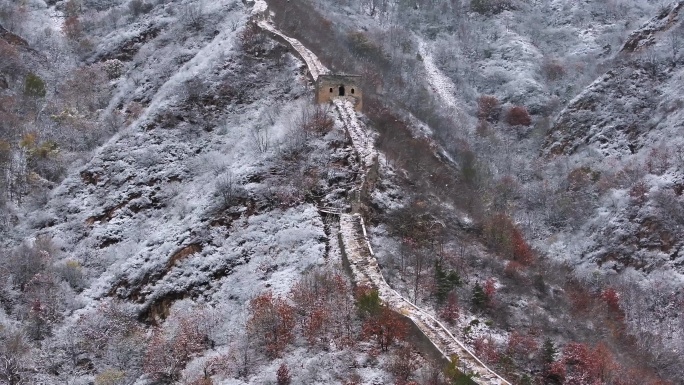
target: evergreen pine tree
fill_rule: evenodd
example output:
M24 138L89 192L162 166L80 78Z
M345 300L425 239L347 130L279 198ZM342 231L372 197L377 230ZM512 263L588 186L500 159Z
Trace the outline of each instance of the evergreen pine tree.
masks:
M483 308L488 302L488 298L482 287L479 283L476 283L473 289L472 300L473 305L478 308Z
M436 260L435 265L435 272L436 290L435 295L438 303L443 304L448 297L451 290L455 287L461 285L460 277L457 272L451 270L447 271L443 269L440 262Z
M29 73L25 79L25 85L24 94L28 96L37 98L40 97L44 97L46 94L45 83L40 77L33 73Z
M541 353L541 357L544 364L549 364L555 361L555 357L558 352L553 342L550 338L546 338L542 346Z

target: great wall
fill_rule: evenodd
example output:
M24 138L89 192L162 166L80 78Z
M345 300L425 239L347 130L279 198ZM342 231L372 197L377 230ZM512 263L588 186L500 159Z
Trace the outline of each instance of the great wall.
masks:
M343 253L349 265L355 285L366 285L377 289L382 302L392 310L411 320L446 360L456 361L458 369L471 376L474 383L484 385L509 385L511 384L482 362L439 321L433 316L402 296L385 281L370 243L363 219L352 203L352 213L324 211L339 216L339 231ZM377 168L378 156L372 137L359 119L352 101L344 97L340 97L333 100L335 111L351 141L361 165L361 183L354 189L360 192L367 188L367 175L373 170ZM297 40L287 36L280 31L271 23L267 3L263 0L256 0L252 8L252 14L258 26L271 35L290 46L296 55L305 62L314 84L319 76L330 72L320 61L317 56ZM349 195L354 197L359 195L352 191Z

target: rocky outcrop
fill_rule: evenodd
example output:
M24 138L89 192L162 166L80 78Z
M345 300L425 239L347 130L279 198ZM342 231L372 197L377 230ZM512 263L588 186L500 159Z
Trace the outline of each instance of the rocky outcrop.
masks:
M630 35L624 44L621 52L631 53L652 45L656 43L656 35L669 29L678 21L679 13L684 6L684 2L680 1L662 10L657 16L653 18L641 28Z
M613 67L601 76L570 102L557 118L549 135L543 150L547 156L570 155L575 153L584 146L588 146L605 156L614 155L620 157L638 152L645 145L645 137L670 111L663 111L663 106L668 96L666 90L672 81L676 81L681 58L674 55L662 44L654 46L659 38L664 39L667 32L680 25L679 14L684 6L684 2L680 2L666 9L630 35L619 54L615 59Z

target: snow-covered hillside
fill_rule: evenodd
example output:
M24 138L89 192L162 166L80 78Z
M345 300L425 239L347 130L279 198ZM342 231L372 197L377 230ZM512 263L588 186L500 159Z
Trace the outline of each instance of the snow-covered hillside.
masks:
M327 112L313 110L305 64L287 52L287 48L259 33L249 21L251 10L238 2L228 2L161 4L151 8L130 25L120 24L99 39L87 61L117 62L121 72L110 83L114 90L106 111L137 107L127 126L94 151L88 160L71 168L64 180L50 192L41 210L20 210L21 217L10 233L29 249L40 249L48 269L41 273L50 277L51 296L37 291L33 310L38 314L48 307L53 309L51 325L37 335L50 362L31 357L37 371L29 376L24 362L17 367L21 381L104 383L106 375L128 383L142 380L140 362L123 367L108 356L87 356L91 370L59 358L70 342L81 345L83 340L68 341L64 336L84 329L83 320L97 320L109 306L148 325L173 324L175 315L199 307L212 309L212 317L222 318L210 343L219 350L200 354L182 377L190 381L203 374L193 372L193 367L233 349L244 331L249 303L258 294L266 291L285 297L304 272L317 268L339 268L340 254L334 252L336 240L316 206L343 207L346 188L354 176L352 153L341 128L329 127L323 129L311 124L312 114L325 121ZM240 383L262 382L277 371L264 364L241 374ZM19 291L17 301L3 312L2 318L11 332L27 295ZM302 351L289 360L289 365L315 367L326 355L313 356ZM293 377L307 383L330 383L329 374L297 371ZM369 370L361 376L384 376L383 371ZM48 373L44 365L59 367L59 373ZM3 294L15 293L10 280ZM201 18L201 24L193 26L191 17ZM58 277L68 270L68 283ZM132 357L146 349L141 344Z
M568 2L554 0L374 1L98 0L0 1L0 280L0 383L149 384L399 384L504 383L593 384L680 383L684 362L676 352L684 349L682 229L684 222L682 143L682 3L627 0ZM312 80L327 72L362 74L364 112L358 113L342 98L327 106L313 106Z

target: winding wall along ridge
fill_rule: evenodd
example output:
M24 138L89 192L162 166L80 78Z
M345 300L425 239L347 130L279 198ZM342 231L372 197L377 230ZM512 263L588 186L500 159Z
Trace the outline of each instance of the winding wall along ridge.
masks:
M329 71L320 61L315 54L309 50L297 40L287 36L278 30L271 24L269 20L260 20L256 23L259 27L266 31L276 35L287 42L299 55L304 61L314 82L317 80L320 75L329 73Z
M381 272L377 261L370 245L363 220L359 214L340 214L340 232L355 284L360 285L368 285L377 289L381 300L393 310L409 318L430 340L435 347L449 360L456 355L459 365L474 375L473 381L478 384L487 385L511 385L483 363L440 322L431 315L406 299L388 285ZM334 101L337 113L344 126L361 161L364 171L368 171L377 160L377 153L374 148L372 139L359 123L353 106L350 101L342 98ZM322 74L330 73L328 69L321 63L317 56L297 40L289 37L278 30L269 21L267 8L263 0L257 0L254 8L260 11L254 14L264 17L256 23L260 28L285 40L305 62L314 81Z

